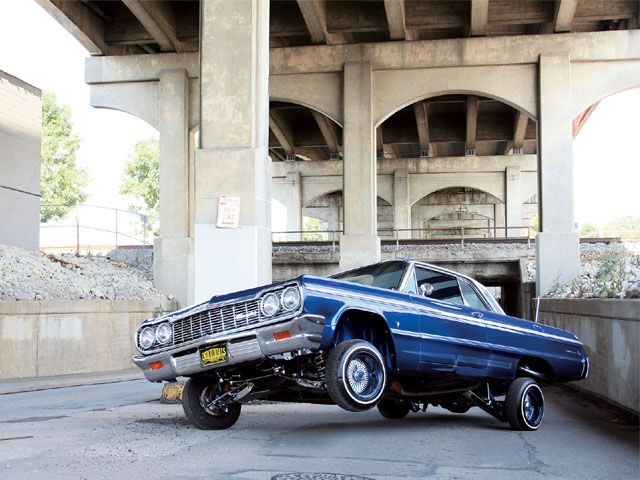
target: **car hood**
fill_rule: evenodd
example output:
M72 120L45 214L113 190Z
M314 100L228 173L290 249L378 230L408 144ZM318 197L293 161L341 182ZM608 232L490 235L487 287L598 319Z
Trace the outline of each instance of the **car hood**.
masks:
M167 320L171 320L172 318L185 316L202 310L207 308L211 308L221 303L247 301L254 299L263 291L275 289L289 285L295 282L300 283L301 277L293 279L260 286L252 288L213 296L209 299L203 302L198 303L156 318L151 318L144 321L143 324L150 323L157 323L160 319Z

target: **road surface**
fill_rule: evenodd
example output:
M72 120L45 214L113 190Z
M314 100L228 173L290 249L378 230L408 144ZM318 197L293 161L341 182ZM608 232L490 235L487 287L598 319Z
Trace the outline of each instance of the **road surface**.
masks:
M546 389L547 405L544 424L538 432L514 432L476 408L462 415L431 407L426 413L412 414L404 420L385 420L374 410L363 413L349 413L333 406L290 404L260 404L245 406L239 421L232 429L220 432L196 430L188 424L179 405L163 405L158 402L161 386L140 380L115 383L0 395L0 479L9 479L201 479L268 480L277 475L299 473L280 478L305 480L338 478L349 480L355 475L374 480L433 478L438 479L634 479L639 479L638 425L617 411L584 399L575 392L556 387ZM314 473L332 473L344 476L313 476Z

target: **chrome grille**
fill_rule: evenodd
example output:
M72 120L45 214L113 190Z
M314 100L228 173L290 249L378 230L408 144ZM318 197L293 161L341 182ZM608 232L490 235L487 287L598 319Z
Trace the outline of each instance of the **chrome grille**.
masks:
M280 311L273 317L265 317L260 310L260 299L215 307L181 318L172 323L173 327L173 346L178 345L207 336L232 332L265 322L270 322L288 312ZM280 296L282 292L273 292Z

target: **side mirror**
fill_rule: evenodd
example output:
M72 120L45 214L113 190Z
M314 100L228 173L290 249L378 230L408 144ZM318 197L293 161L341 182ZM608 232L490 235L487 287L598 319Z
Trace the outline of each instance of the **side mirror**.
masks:
M434 289L433 285L427 282L420 284L419 288L422 295L426 297L428 297L432 295Z

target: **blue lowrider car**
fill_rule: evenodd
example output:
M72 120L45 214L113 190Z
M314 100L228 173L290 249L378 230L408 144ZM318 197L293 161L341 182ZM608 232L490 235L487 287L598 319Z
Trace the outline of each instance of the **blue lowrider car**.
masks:
M475 405L517 430L536 430L541 424L544 412L544 398L540 383L579 380L588 375L589 363L582 344L573 333L506 315L487 289L471 278L439 267L409 260L391 260L340 273L328 278L304 275L290 281L219 296L198 305L142 322L134 339L141 355L132 358L151 382L187 377L182 402L186 416L199 429L224 429L236 423L243 403L256 399L302 402L334 403L349 411L364 411L375 406L386 419L404 418L411 411L425 410L430 403L460 414Z

